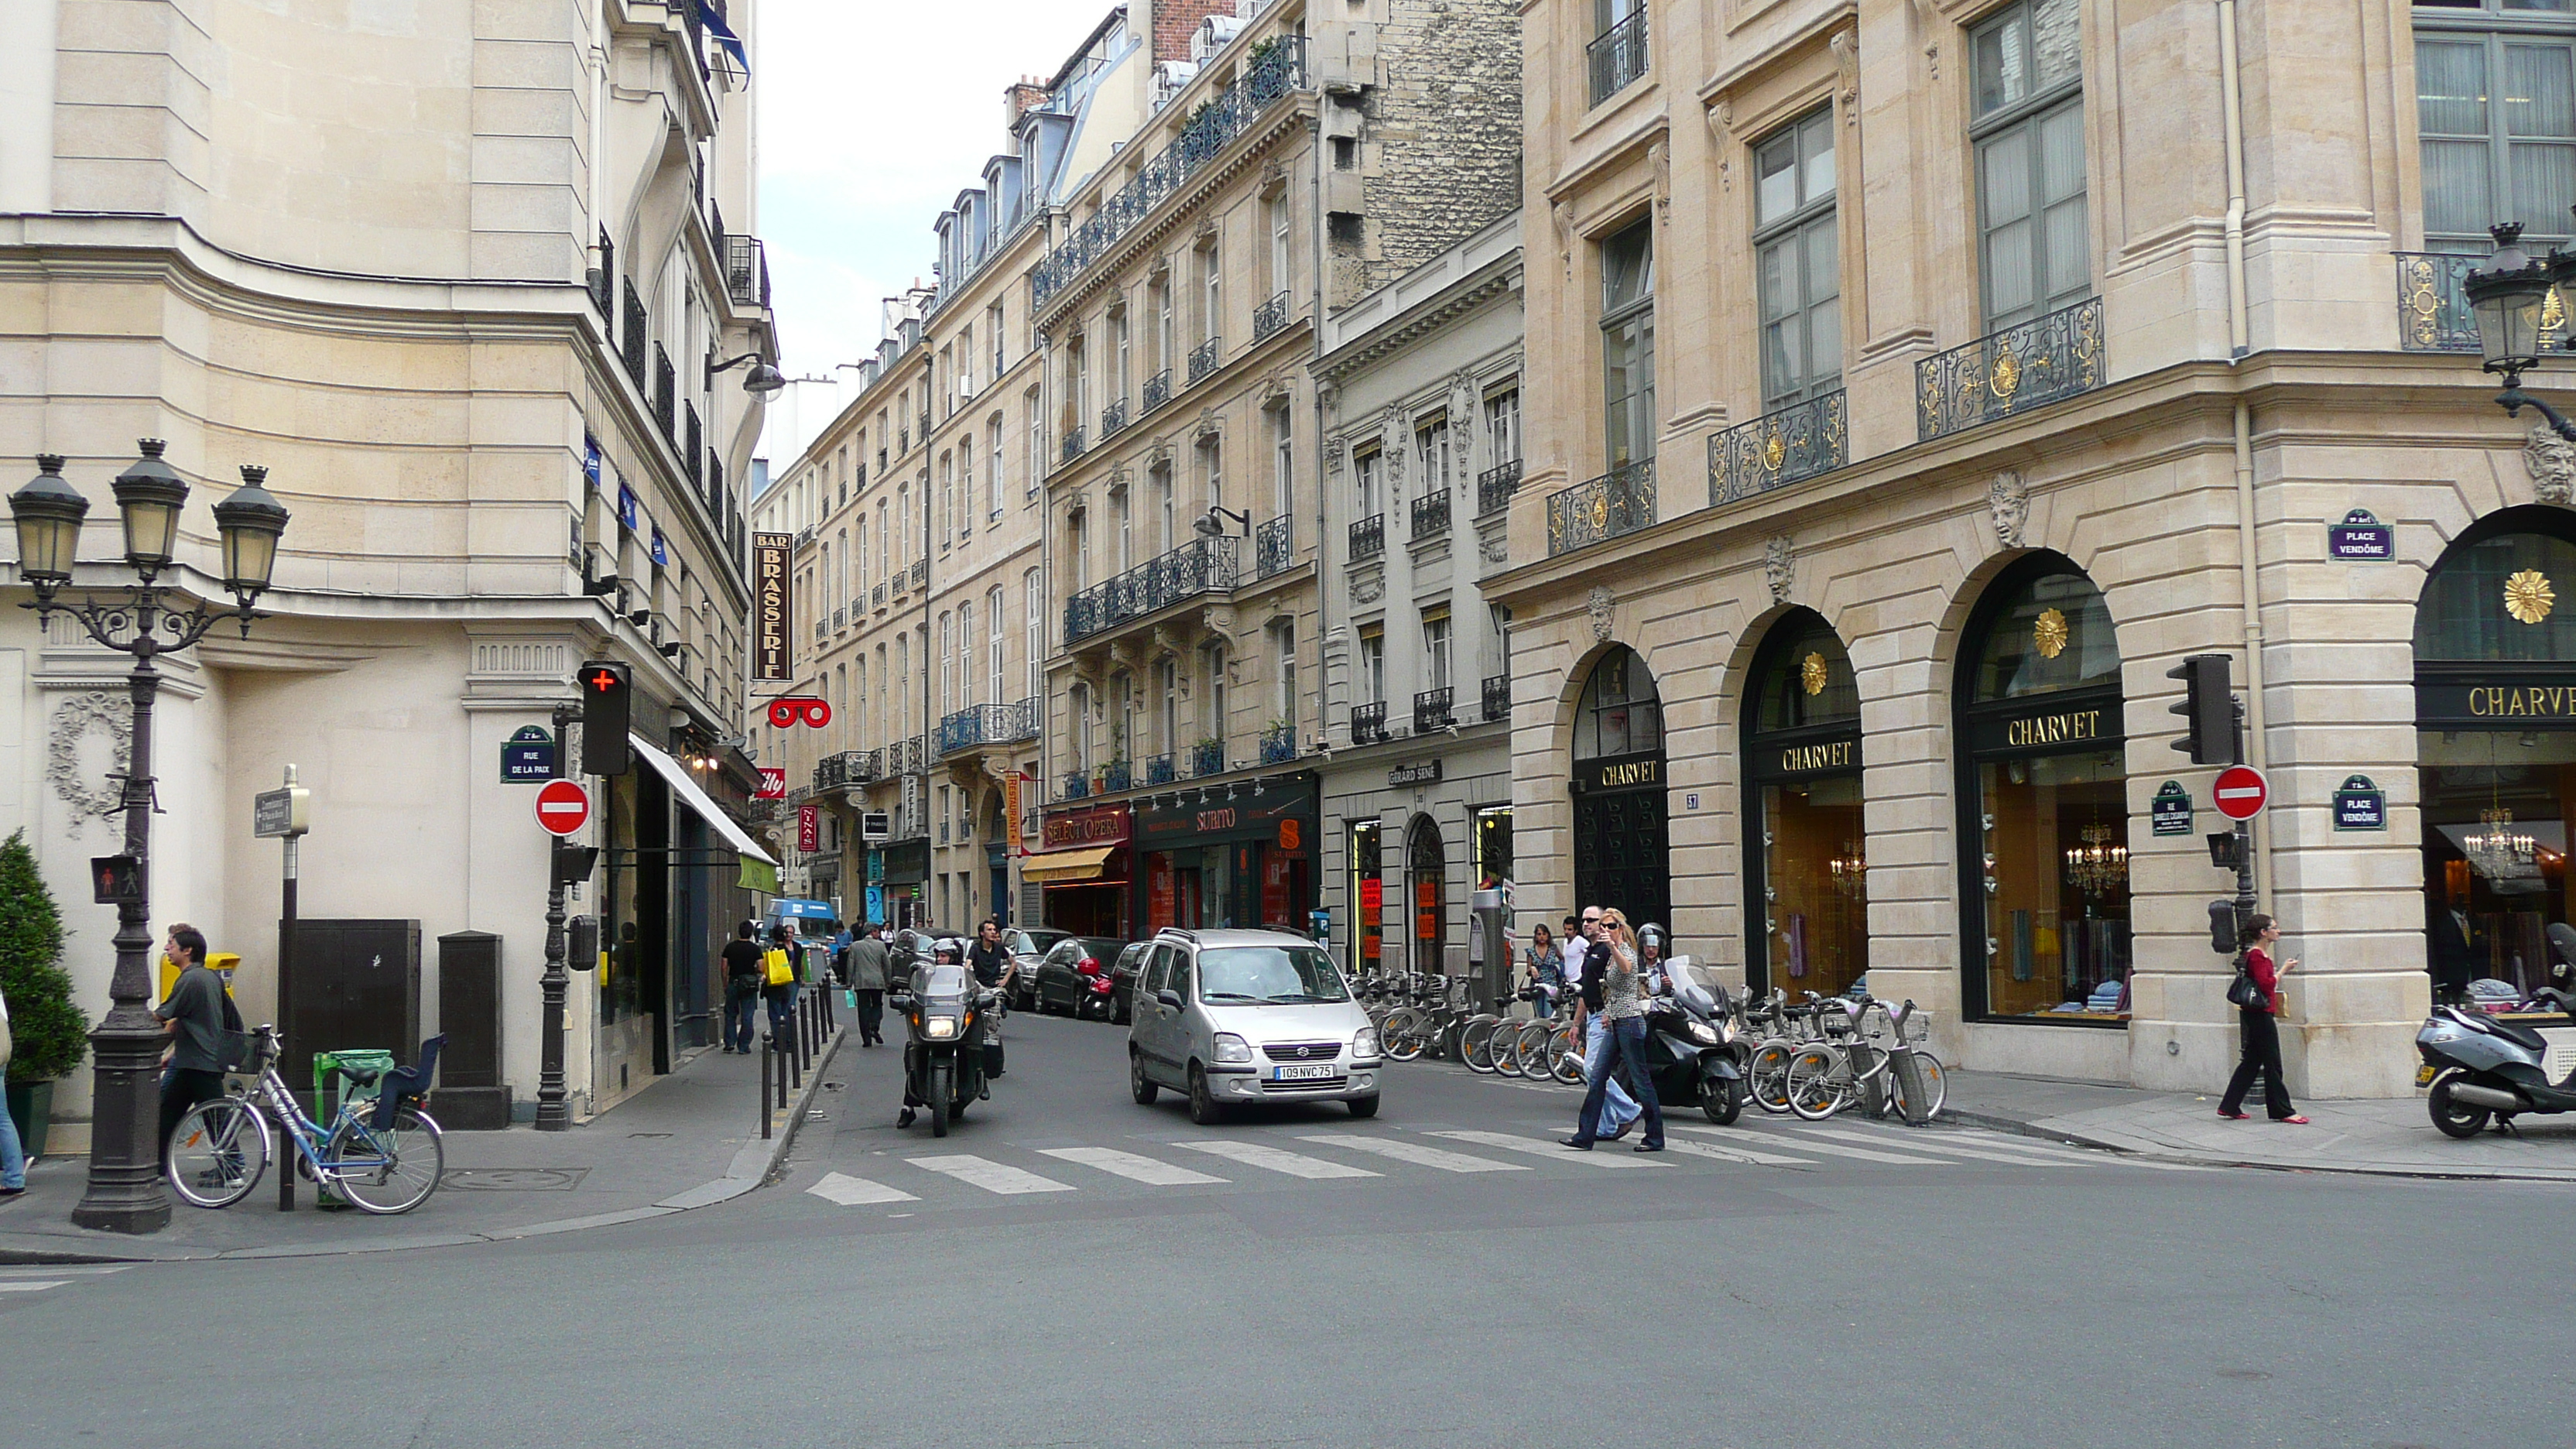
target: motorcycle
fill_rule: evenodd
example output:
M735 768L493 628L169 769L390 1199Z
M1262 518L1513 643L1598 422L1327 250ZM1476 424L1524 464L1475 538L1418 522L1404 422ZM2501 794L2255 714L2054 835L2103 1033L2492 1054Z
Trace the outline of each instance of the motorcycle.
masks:
M933 1137L944 1137L971 1103L990 1098L989 1078L1000 1075L1001 1044L985 1040L987 1019L996 1006L996 994L980 986L964 967L943 962L918 968L906 989L892 993L891 1001L908 1026L904 1058L906 1114L918 1107L929 1115Z
M1648 1009L1646 1058L1660 1104L1667 1108L1699 1106L1710 1122L1722 1126L1736 1122L1747 1098L1745 1064L1751 1047L1738 1039L1725 989L1700 986L1686 970L1668 972L1669 992L1655 998Z
M2415 1039L2422 1061L2416 1082L2428 1088L2427 1106L2435 1127L2457 1140L2474 1138L2493 1121L2509 1129L2513 1118L2524 1113L2555 1114L2576 1111L2576 1067L2556 1083L2546 1077L2547 1041L2530 1027L2497 1019L2474 1007L2438 1005ZM2556 988L2541 988L2530 1006L2576 1015L2576 998Z
M1077 1020L1095 1018L1105 1022L1111 1020L1115 982L1109 964L1086 956L1077 966L1077 993L1073 1005L1072 1014Z

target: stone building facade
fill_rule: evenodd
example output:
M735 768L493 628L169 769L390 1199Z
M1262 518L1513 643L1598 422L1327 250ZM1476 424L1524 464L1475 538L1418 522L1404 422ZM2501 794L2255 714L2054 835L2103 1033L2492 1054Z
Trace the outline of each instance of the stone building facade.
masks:
M1326 736L1334 748L1321 767L1325 907L1336 953L1349 969L1469 974L1469 895L1485 883L1513 880L1508 616L1486 603L1479 580L1508 565L1506 526L1520 464L1522 332L1519 209L1516 205L1454 247L1326 318L1315 375L1327 412L1325 530L1345 561L1324 578L1328 614L1338 623L1325 642Z
M184 919L244 959L234 990L250 1020L276 1018L279 852L250 840L251 799L294 763L312 794L300 913L313 926L298 981L344 967L324 950L325 922L377 922L420 944L420 1027L441 1030L442 937L482 931L500 938L498 1078L528 1108L536 1090L546 854L526 783L504 783L503 746L522 730L545 730L585 658L632 666L635 733L707 792L742 803L754 781L740 751L747 593L741 496L761 410L717 360L774 351L752 180L752 4L373 7L364 17L210 0L199 5L23 6L0 42L0 331L0 458L25 478L50 453L94 503L74 595L128 583L106 484L151 436L193 486L174 580L189 593L221 601L210 509L254 462L292 514L263 619L245 639L226 630L169 661L158 713L159 817L150 867L155 928ZM642 759L594 812L603 865L574 908L604 916L612 944L604 968L574 980L568 1061L575 1110L595 1110L643 1084L704 1030L709 939L749 903L721 835ZM26 828L66 913L82 1008L104 1013L114 918L83 889L85 858L113 847L93 807L122 750L124 657L0 607L0 831ZM56 1100L77 1146L86 1074ZM356 1042L289 1041L293 1054Z
M2292 1089L2317 1096L2403 1094L2431 980L2526 992L2554 964L2545 929L2565 918L2563 714L2548 705L2570 528L2560 459L2492 406L2457 283L2491 219L2563 235L2568 200L2539 183L2480 77L2535 56L2562 75L2576 26L2500 7L2103 6L2074 0L1737 8L1544 0L1528 9L1529 469L1511 516L1513 569L1486 585L1513 613L1513 746L1522 910L1554 919L1581 897L1671 910L1681 949L1734 965L1755 988L1836 989L1864 971L1875 994L1934 1007L1936 1045L1960 1065L2190 1089L2220 1082L2237 1042L2204 906L2235 883L2211 862L2213 768L2177 755L2172 669L2190 654L2225 654L2272 801L2252 832L2262 908L2280 916L2295 956L2284 1026Z
M1325 519L1320 403L1310 375L1319 320L1465 237L1517 194L1516 19L1496 0L1438 5L1396 0L1329 6L1291 2L1205 23L1186 83L1164 95L1131 142L1069 197L1030 284L1047 366L1046 580L1057 623L1045 690L1049 813L1035 870L1049 924L1091 933L1136 935L1167 924L1308 926L1321 900L1318 769L1329 723L1322 715L1322 641L1332 627L1317 581L1341 559ZM1492 89L1470 85L1444 100L1452 77L1491 76Z

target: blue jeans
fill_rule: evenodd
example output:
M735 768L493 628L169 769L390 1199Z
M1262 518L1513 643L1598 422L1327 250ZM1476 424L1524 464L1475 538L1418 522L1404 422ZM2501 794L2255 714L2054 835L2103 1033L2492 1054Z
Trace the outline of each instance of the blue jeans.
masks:
M1602 1094L1603 1109L1601 1127L1612 1133L1619 1131L1640 1115L1640 1109L1617 1075L1608 1069L1614 1040L1602 1019L1596 1015L1587 1018L1586 1031L1585 1079L1587 1084L1606 1081Z
M1605 1069L1592 1074L1576 1136L1588 1141L1599 1137L1613 1061L1626 1070L1645 1120L1644 1144L1660 1145L1664 1138L1662 1116L1645 1056L1645 1025L1642 1018L1632 1017L1606 1023L1600 1039L1610 1044L1608 1053L1588 1053L1587 1060L1598 1054Z
M4 1104L0 1104L0 1189L24 1188L26 1164L21 1141L14 1119L6 1109Z
M798 987L795 982L782 987L764 989L764 994L770 1026L770 1033L774 1048L784 1050L794 1039L793 1016Z
M722 1043L738 1052L747 1052L752 1042L760 982L758 977L742 976L729 979L726 987Z

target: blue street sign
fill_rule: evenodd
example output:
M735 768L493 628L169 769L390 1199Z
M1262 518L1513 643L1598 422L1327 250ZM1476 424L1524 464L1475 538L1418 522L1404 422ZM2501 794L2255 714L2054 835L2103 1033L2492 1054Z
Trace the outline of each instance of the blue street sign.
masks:
M542 726L521 726L501 748L501 783L542 783L557 778L556 760L557 746L552 734Z

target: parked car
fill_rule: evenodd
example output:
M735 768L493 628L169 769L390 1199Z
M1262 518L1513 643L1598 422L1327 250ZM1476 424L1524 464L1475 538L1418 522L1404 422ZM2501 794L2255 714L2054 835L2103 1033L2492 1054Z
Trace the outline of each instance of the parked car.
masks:
M1105 976L1127 943L1115 938L1069 936L1053 946L1039 962L1033 982L1036 1011L1061 1010L1065 1015L1108 1017L1110 1007L1106 994L1095 989L1093 981Z
M1131 1094L1138 1105L1151 1105L1165 1087L1186 1093L1194 1123L1214 1125L1230 1105L1262 1102L1341 1101L1355 1117L1373 1117L1379 1108L1382 1056L1378 1032L1325 949L1305 937L1276 931L1165 929L1155 937L1137 993L1129 1040Z
M1110 1019L1114 1024L1125 1025L1131 1022L1137 984L1153 944L1150 940L1129 943L1121 952L1111 967L1112 990L1109 994Z
M1003 940L1010 950L1018 967L1018 977L1013 990L1012 1008L1025 1011L1033 1008L1036 968L1045 954L1058 943L1069 938L1071 933L1050 928L1031 928L1009 927L1003 930Z

